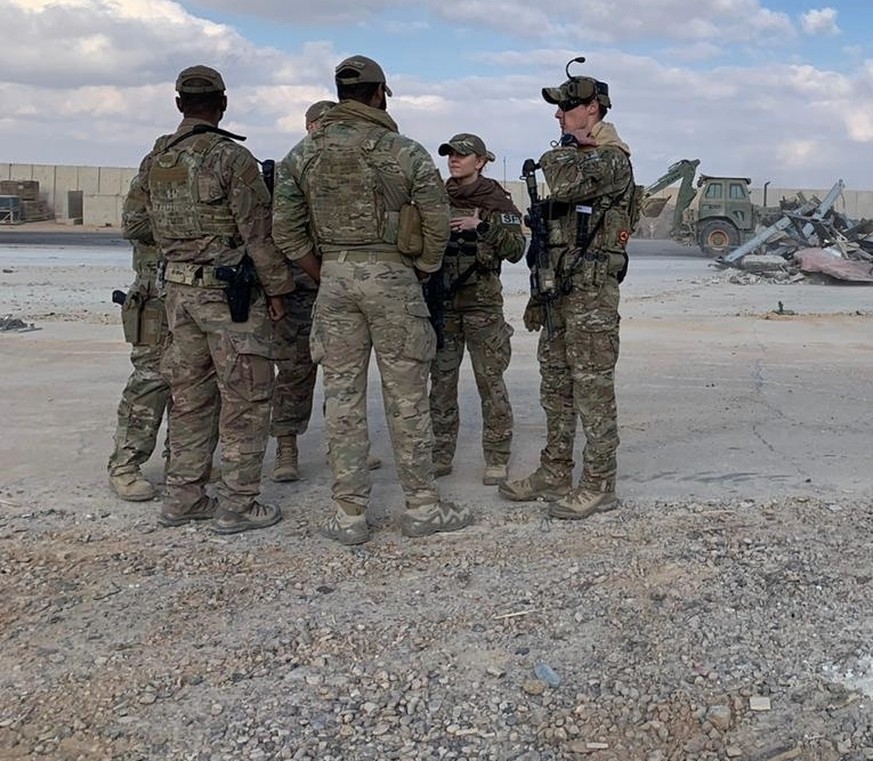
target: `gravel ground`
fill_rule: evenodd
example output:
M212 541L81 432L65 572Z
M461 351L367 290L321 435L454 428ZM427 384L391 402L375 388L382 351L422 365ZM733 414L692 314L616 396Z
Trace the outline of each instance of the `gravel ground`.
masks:
M706 498L640 498L649 486L625 487L621 509L578 524L549 521L543 505L506 503L474 479L475 464L463 463L444 486L451 497L473 505L478 523L462 534L411 541L401 537L396 524L399 499L390 461L375 476L372 541L358 549L341 548L317 536L331 481L317 443L306 450L307 481L289 485L265 484L265 496L284 505L286 518L276 529L224 539L203 526L172 530L155 526L156 504L122 504L108 493L102 472L112 413L126 368L106 296L130 278L117 262L41 268L14 263L0 280L0 313L19 308L44 331L3 337L8 392L0 418L8 422L0 496L0 758L77 760L230 759L545 761L873 760L873 519L867 486L824 494L820 483L801 495L799 474L790 493L747 493ZM630 345L624 384L635 387L646 373L640 351L665 314L680 315L699 286L687 283L670 298L644 293L628 305ZM519 411L519 471L534 460L543 424L534 404ZM743 303L721 297L714 281L696 301L745 312ZM28 430L20 412L30 376L34 409L44 410ZM63 395L45 380L62 374L91 395ZM42 353L27 374L15 347ZM630 436L629 461L635 440L659 435L653 412L652 427ZM627 393L626 420L642 415L638 398ZM768 367L757 357L755 383ZM524 352L530 353L531 339L518 333ZM790 435L807 435L796 423Z

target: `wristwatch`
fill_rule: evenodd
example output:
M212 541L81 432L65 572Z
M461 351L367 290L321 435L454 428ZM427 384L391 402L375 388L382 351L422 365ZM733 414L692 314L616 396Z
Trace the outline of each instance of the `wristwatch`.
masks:
M476 228L475 227L476 232L479 236L483 236L489 232L490 228L490 224L486 221L482 220L484 221L480 221Z

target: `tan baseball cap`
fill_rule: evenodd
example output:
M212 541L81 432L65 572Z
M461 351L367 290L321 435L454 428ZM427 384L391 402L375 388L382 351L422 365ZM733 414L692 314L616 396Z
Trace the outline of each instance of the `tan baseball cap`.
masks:
M221 74L213 68L203 65L197 65L184 69L178 76L176 82L176 91L181 94L198 94L214 92L224 92L226 88Z
M305 123L310 124L319 120L330 110L337 105L336 102L328 100L322 100L316 102L309 106L305 113Z
M374 60L362 55L354 55L342 61L335 69L335 81L339 84L380 83L384 85L386 95L393 96L392 90L387 86L384 72L380 65Z
M445 156L453 152L463 155L475 154L486 159L486 161L495 161L495 155L487 150L484 142L479 136L470 133L459 133L446 142L440 145L438 149L438 155Z

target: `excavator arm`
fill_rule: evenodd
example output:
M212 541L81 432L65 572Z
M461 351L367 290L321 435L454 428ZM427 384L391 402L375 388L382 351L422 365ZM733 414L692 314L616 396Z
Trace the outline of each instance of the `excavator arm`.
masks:
M676 182L680 181L673 218L671 233L674 237L680 233L684 211L689 207L697 192L692 185L700 162L697 158L693 160L683 159L673 163L660 178L646 188L643 199L642 210L643 215L650 218L659 216L668 202L669 198L653 198L655 194Z

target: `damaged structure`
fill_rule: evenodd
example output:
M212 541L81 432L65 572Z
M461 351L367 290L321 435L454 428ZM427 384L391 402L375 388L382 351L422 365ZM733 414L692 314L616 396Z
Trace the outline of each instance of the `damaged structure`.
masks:
M801 192L793 199L784 199L780 204L780 216L741 245L715 260L719 266L736 268L755 274L790 282L804 280L806 275L822 275L845 282L873 283L873 219L853 220L835 210L833 206L845 188L843 181L839 179L822 200L814 196L808 199Z

